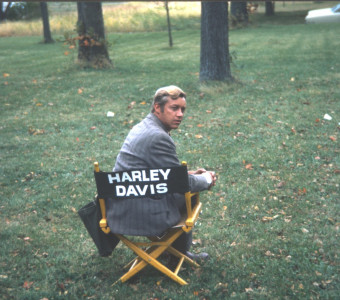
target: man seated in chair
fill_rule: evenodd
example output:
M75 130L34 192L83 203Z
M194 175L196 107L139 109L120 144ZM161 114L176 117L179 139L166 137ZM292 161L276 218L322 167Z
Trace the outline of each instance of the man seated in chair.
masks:
M176 146L170 135L170 131L178 128L183 119L186 106L186 94L179 88L175 86L166 86L158 89L154 96L151 112L138 124L133 127L126 138L118 156L113 171L122 171L134 169L171 167L180 165L176 152ZM108 224L112 232L120 234L149 236L160 235L165 231L179 222L182 210L186 208L184 195L178 194L168 194L160 198L135 198L107 202L107 214ZM214 172L199 169L195 171L188 171L190 190L194 192L206 190L215 185L216 177ZM183 233L172 246L194 260L208 258L207 253L194 254L189 251L192 241L192 235L191 231L187 234Z

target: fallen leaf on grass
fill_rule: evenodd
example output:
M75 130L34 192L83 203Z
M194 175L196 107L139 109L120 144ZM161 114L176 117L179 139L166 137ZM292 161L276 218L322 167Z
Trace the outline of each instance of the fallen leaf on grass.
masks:
M40 135L45 134L45 130L43 129L39 129L29 128L29 134L32 135Z
M34 282L30 281L29 283L29 281L25 281L23 285L23 288L27 289L27 290L31 288Z
M192 242L193 245L199 244L203 244L202 243L201 239L194 239Z
M336 141L336 137L332 136L328 137L333 141Z
M245 167L246 169L251 170L253 169L252 164L247 164Z
M133 101L128 105L128 109L132 109L136 103L137 102Z
M198 134L194 136L196 137L194 138L201 139L203 138L203 136Z
M268 217L266 216L262 217L261 221L264 222L268 222L274 220L280 216L278 215L276 215L272 217Z
M285 182L284 181L280 181L276 186L278 188L282 188L285 184Z
M10 74L8 73L3 73L3 77L6 78L10 76Z
M298 191L298 195L302 195L307 193L307 192L306 188L302 188L304 189L299 189Z
M272 252L271 254L271 250L270 252L269 250L265 252L266 257L267 256L271 256L269 257L275 256Z

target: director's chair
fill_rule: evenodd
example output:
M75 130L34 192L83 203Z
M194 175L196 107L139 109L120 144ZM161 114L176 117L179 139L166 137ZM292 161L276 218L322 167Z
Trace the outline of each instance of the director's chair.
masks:
M199 198L199 193L190 193L189 188L187 166L186 162L182 162L181 166L169 168L164 168L163 172L167 176L153 176L153 182L154 187L160 184L158 189L151 190L151 194L159 192L164 195L165 192L175 193L181 193L185 195L186 207L186 211L182 216L181 221L173 227L168 229L162 236L147 236L144 242L134 241L134 237L130 237L120 234L112 233L138 256L124 267L130 269L114 283L126 281L143 269L148 265L152 266L181 285L185 285L188 283L178 275L182 265L185 262L194 267L200 267L197 263L171 246L184 232L190 232L193 228L201 210L202 205ZM105 201L112 201L120 197L141 197L137 193L131 186L138 181L139 187L138 192L142 191L144 196L148 196L147 188L141 188L143 179L139 172L151 172L150 169L128 171L126 172L100 172L99 165L96 161L94 165L95 171L95 176L101 213L100 227L104 233L109 234L111 230L108 225L106 217L106 208ZM170 270L168 267L161 263L158 259L165 251L180 259L174 271ZM125 192L130 190L130 194ZM125 184L125 188L121 187Z

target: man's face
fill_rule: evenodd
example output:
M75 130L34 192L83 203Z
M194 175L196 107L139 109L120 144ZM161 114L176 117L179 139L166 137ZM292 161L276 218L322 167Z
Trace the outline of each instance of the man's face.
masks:
M167 129L169 131L173 129L177 129L183 119L184 114L186 107L186 102L185 98L180 97L175 100L169 99L162 110L159 104L155 104L154 109L155 107L155 111L154 113L165 126Z

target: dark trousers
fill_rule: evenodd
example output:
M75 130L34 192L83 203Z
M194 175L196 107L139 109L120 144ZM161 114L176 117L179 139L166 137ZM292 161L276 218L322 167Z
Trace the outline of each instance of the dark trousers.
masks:
M192 231L188 232L190 233L186 233L184 232L172 245L173 247L180 252L185 254L188 250L189 252L192 242Z

